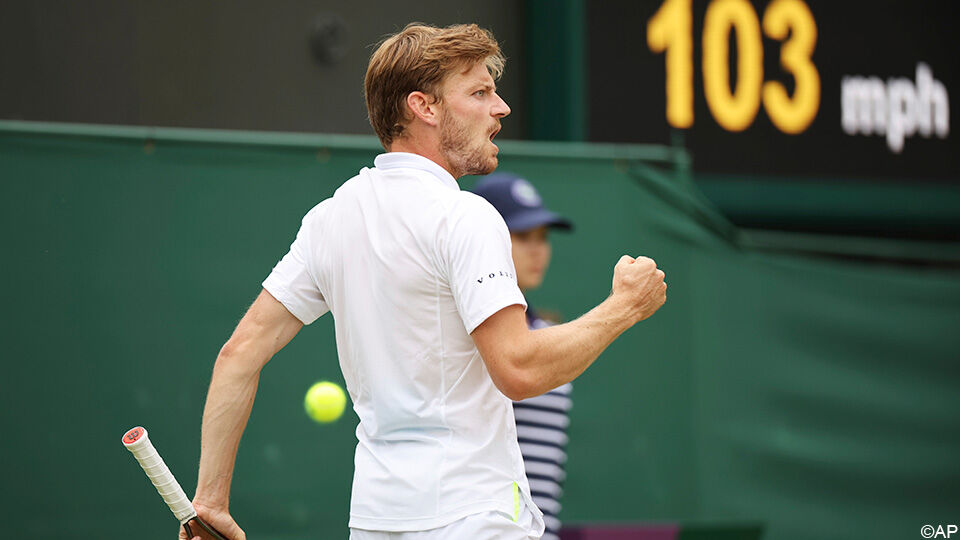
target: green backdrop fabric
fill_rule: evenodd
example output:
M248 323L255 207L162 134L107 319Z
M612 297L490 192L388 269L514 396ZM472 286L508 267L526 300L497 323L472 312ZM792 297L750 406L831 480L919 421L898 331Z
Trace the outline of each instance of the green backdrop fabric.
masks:
M960 523L960 271L948 268L885 265L750 249L739 231L708 205L683 173L683 154L654 148L504 142L500 168L527 175L551 207L576 222L574 233L554 235L554 260L543 287L529 296L532 305L571 320L607 296L613 266L622 253L651 255L667 273L668 302L659 313L624 334L575 384L563 514L565 523L675 522L699 526L745 523L762 524L766 540L916 538L922 525ZM172 538L177 524L119 439L127 428L143 425L189 495L195 487L202 405L214 358L271 268L288 249L303 214L361 168L370 165L378 147L370 138L212 133L181 130L20 129L0 128L0 211L4 244L2 423L4 484L0 505L10 537L42 539L101 539L109 531L140 531L139 538ZM302 411L302 398L312 381L327 378L341 383L330 315L305 328L266 368L237 462L231 508L252 539L346 538L356 416L350 411L334 425L314 425Z

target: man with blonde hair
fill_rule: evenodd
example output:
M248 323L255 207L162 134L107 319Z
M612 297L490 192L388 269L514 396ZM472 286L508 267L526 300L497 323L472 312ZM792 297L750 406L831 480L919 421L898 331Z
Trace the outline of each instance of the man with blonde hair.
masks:
M482 198L460 189L455 179L467 174L486 174L496 169L498 149L493 140L510 109L495 91L505 60L492 34L472 24L440 28L413 23L384 41L371 57L364 86L371 123L387 152L307 213L292 246L263 283L263 289L217 357L204 411L198 484L194 504L200 516L233 540L246 539L227 509L236 450L251 410L261 368L304 326L330 310L335 320L338 357L359 422L349 525L352 539L538 539L543 532L542 514L531 501L510 401L538 395L576 378L623 331L654 313L665 302L665 278L651 259L623 256L614 268L612 294L589 313L570 323L533 331L526 328L524 298L517 285L507 228L497 211Z

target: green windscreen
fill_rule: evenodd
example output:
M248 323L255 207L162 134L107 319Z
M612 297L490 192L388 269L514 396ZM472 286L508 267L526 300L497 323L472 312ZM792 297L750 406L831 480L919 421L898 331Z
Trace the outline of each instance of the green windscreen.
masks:
M947 266L893 266L759 248L706 203L686 174L685 154L668 148L504 142L500 169L527 175L550 207L575 221L574 233L553 235L554 258L543 287L530 295L531 305L571 320L606 298L615 261L623 254L651 256L666 271L668 302L655 316L623 334L575 384L562 518L566 524L680 523L691 531L758 523L766 540L917 538L920 527L960 521L960 271ZM189 496L195 489L202 407L213 361L265 278L293 240L303 214L363 167L370 166L379 146L370 138L4 124L0 126L0 211L4 243L2 423L4 486L0 503L10 537L38 539L172 538L178 524L119 439L129 427L142 424ZM230 509L251 538L275 540L346 538L357 417L351 412L332 425L316 425L304 414L302 400L309 385L320 378L342 383L329 314L305 329L266 366L237 461Z

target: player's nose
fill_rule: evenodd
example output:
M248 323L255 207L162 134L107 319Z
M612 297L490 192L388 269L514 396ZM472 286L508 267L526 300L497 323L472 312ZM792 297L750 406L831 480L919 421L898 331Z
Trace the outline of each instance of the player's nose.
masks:
M496 103L495 103L492 111L492 115L497 118L501 118L506 116L510 114L511 110L509 106L499 95L500 94L496 94Z

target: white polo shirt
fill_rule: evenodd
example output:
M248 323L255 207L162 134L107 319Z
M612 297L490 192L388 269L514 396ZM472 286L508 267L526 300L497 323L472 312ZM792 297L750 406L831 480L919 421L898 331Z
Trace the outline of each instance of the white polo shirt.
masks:
M469 334L488 317L506 306L526 303L516 281L507 226L496 210L485 199L460 189L455 179L443 168L418 154L390 153L377 156L374 169L364 168L306 215L292 248L263 283L264 288L306 325L330 310L334 316L339 362L359 420L349 527L368 530L409 531L436 528L475 513L498 510L515 519L520 496L533 508L519 447L511 402L495 387ZM535 513L542 531L542 513Z

